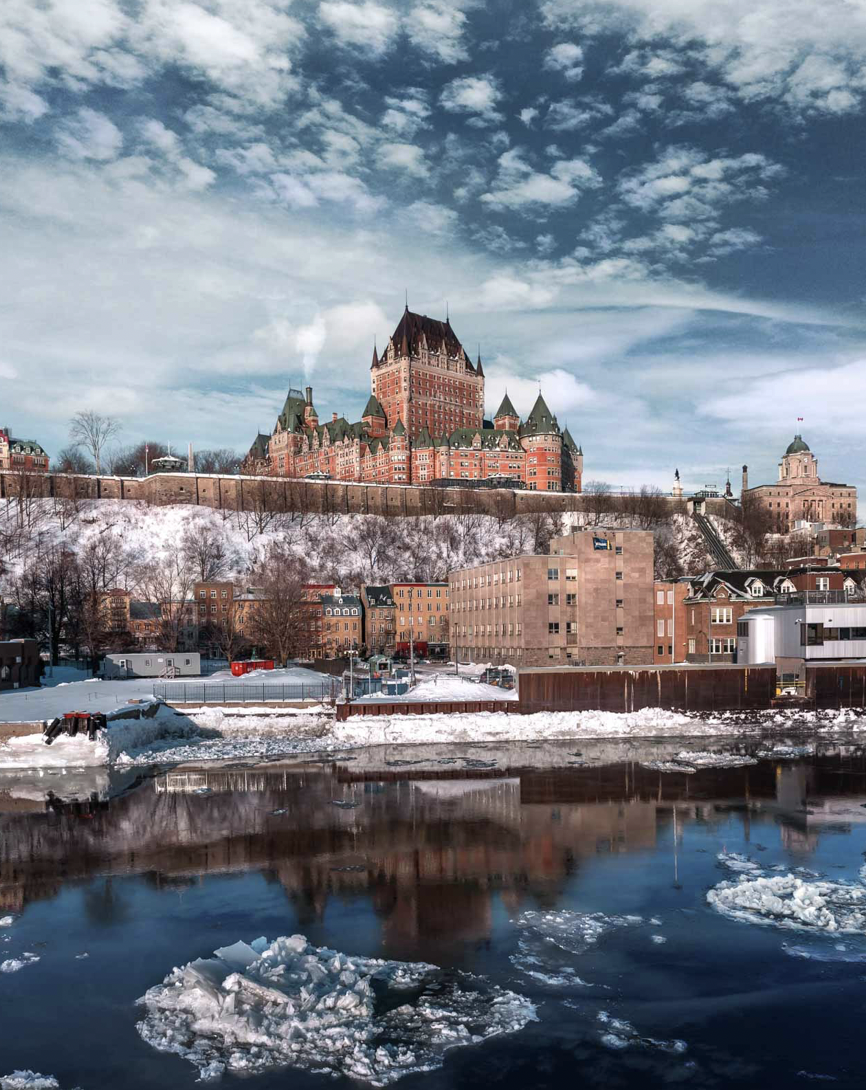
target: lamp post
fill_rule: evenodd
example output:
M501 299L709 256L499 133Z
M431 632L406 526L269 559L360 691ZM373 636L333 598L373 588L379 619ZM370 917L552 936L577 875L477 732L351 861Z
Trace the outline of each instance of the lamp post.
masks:
M353 668L354 656L356 656L358 652L354 649L349 649L347 652L349 659L349 682L348 703L352 701L354 693L353 680Z

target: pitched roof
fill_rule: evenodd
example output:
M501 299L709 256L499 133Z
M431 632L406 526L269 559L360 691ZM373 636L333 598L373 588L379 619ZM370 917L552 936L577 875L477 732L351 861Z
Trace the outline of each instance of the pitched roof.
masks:
M364 587L364 593L370 606L377 607L394 605L391 589L389 585L368 585Z
M394 426L391 433L395 436L402 436L406 434L406 429L401 420L398 418L397 422Z
M426 348L430 351L439 351L443 345L448 356L462 358L474 370L470 360L447 320L445 322L409 311L407 306L391 338L393 342L401 351L414 355L420 354L422 338L426 341Z
M270 437L261 433L258 433L251 446L249 454L262 461L268 454Z
M21 453L39 456L45 456L45 451L36 441L10 437L8 437L8 441L10 449L13 453Z
M573 453L578 453L578 449L567 427L562 434L563 443L568 450Z
M550 411L540 392L526 422L520 427L520 434L559 434L560 430L555 417Z
M372 393L361 416L363 417L376 417L385 418L386 415L380 403Z
M306 401L301 391L290 388L281 411L278 418L282 426L286 430L293 430L288 425L288 421L291 415L295 415L299 420L303 420Z
M499 448L503 440L506 440L507 449L516 450L522 449L520 445L518 432L506 429L497 430L489 429L457 428L448 437L448 445L453 448L472 448L475 439L478 435L482 449L492 449Z
M494 416L494 420L500 417L507 416L519 417L511 402L507 392L506 392L498 409Z
M433 446L433 440L427 426L423 425L413 442L413 446L416 448L427 448Z

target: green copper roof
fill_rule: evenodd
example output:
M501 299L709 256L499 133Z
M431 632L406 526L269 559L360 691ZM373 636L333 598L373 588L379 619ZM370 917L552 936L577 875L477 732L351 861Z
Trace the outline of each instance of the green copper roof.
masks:
M555 417L550 411L540 392L538 397L525 423L520 428L521 435L528 434L559 434L560 430Z
M399 418L396 424L391 431L394 436L402 436L406 434L406 430L401 420Z
M567 427L563 433L562 437L564 446L573 453L577 453L578 449Z
M386 415L381 405L375 396L371 394L361 417L376 417L385 418Z
M494 419L505 416L512 416L517 417L518 415L511 402L506 391L505 397L504 396L499 408L495 414Z
M810 448L803 440L799 432L787 448L786 455L789 455L802 452L810 452Z

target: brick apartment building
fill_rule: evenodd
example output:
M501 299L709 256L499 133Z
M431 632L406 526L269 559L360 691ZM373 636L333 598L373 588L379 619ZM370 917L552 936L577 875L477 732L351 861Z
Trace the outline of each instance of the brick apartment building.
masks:
M866 528L860 527L856 528L827 528L815 531L814 536L816 555L834 557L860 549L866 548Z
M393 650L395 639L395 617L396 609L391 587L387 585L368 585L361 588L364 623L364 642L369 652L378 654L389 653Z
M244 472L297 478L312 477L351 481L406 484L451 479L471 481L499 477L517 478L532 490L581 491L583 455L567 429L562 430L540 394L526 422L522 422L506 394L492 422L484 420L484 375L480 357L474 365L447 320L441 321L410 312L407 307L380 357L374 349L371 367L371 394L360 420L353 423L333 412L330 422L321 422L313 403L313 389L290 389L271 435L257 434L244 463Z
M649 664L654 658L653 535L648 531L592 529L552 539L549 555L525 555L453 572L450 579L451 644L454 656L523 666Z
M687 661L700 663L711 662L736 662L737 623L746 612L756 608L776 604L777 596L791 594L801 591L844 591L852 595L859 593L856 581L841 568L819 563L791 568L784 571L772 570L716 571L685 581L688 591L684 601L686 612Z
M655 637L653 663L657 665L686 662L687 647L687 615L684 601L689 591L689 584L679 581L656 581L653 586L654 602L654 625Z
M353 595L334 594L321 596L323 615L322 646L324 657L333 658L345 655L348 650L358 650L363 642L363 606L360 597Z
M395 605L395 631L394 652L399 656L410 655L410 645L414 644L414 654L418 657L442 658L447 656L449 643L449 584L445 582L425 583L404 582L391 584L391 592Z
M0 427L0 470L4 470L45 473L49 472L49 457L41 446L35 441L16 438L10 435L8 428Z

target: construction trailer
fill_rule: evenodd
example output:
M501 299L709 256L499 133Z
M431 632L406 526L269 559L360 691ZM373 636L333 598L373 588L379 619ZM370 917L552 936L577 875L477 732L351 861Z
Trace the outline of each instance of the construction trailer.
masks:
M172 677L201 676L201 657L199 653L176 652L178 653L154 651L155 652L114 653L106 655L102 669L102 676L107 679L146 677Z

